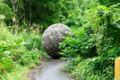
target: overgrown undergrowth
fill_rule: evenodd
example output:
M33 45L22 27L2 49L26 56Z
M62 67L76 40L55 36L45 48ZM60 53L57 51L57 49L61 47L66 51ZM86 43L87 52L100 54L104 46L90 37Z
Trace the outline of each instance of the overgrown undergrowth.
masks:
M70 30L72 30L74 34L70 35L70 36L65 38L65 41L62 42L60 46L60 48L63 48L62 53L64 57L61 59L68 60L66 59L71 59L71 57L77 57L78 58L73 59L70 63L63 67L62 71L69 71L72 73L68 76L76 77L77 80L114 80L114 60L118 57L120 56L120 36L120 17L119 19L120 13L120 3L115 4L108 7L101 5L100 4L93 1L89 4L90 7L85 10L84 14L80 19L84 22L80 22L82 23L82 26L77 28L73 28ZM79 57L76 56L81 56Z
M4 27L0 27L0 35L1 33L0 38L0 79L5 80L26 80L25 75L28 70L28 68L32 68L35 67L36 64L40 64L42 63L38 61L41 57L42 55L46 55L42 47L41 41L41 37L42 37L40 33L40 35L36 33L30 33L24 32L24 31L17 34L12 34L8 29Z

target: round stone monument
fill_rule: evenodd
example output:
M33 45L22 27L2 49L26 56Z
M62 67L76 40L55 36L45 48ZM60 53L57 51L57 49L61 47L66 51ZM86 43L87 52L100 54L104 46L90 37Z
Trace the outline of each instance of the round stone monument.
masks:
M69 29L71 29L69 27L63 24L59 23L56 24L54 24L48 27L43 34L42 39L42 43L43 47L47 54L53 58L57 58L61 57L61 55L57 53L60 52L62 51L59 49L59 43L65 40L63 39L64 35L65 37L69 35L65 32L70 31Z

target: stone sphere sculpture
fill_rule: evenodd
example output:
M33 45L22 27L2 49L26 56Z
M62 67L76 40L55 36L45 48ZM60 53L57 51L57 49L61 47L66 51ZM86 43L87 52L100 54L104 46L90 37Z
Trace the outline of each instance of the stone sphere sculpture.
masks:
M59 23L56 24L54 24L48 27L43 34L42 39L42 43L43 47L47 54L53 58L57 58L61 57L61 55L57 53L60 52L62 51L59 49L59 43L65 40L63 39L64 35L65 37L69 35L65 32L70 31L69 29L71 29L69 27L63 24Z

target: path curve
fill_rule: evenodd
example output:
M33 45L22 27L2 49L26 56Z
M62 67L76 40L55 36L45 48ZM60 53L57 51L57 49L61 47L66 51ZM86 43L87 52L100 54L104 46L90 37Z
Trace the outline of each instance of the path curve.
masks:
M38 69L40 70L38 71L37 75L36 80L73 80L71 78L67 77L67 74L69 73L65 72L62 72L60 69L60 67L68 63L68 60L67 62L65 61L60 61L57 59L50 59L48 62L44 63L42 67Z

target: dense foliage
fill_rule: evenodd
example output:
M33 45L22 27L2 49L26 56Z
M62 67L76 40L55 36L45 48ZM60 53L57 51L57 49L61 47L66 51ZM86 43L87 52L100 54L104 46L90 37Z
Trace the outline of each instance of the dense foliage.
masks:
M42 34L39 34L49 26L52 24L57 23L63 23L71 27L71 31L74 33L69 35L71 36L65 37L64 38L64 42L60 43L60 47L62 50L61 54L63 55L62 59L66 60L68 59L72 59L71 62L62 68L63 71L68 71L72 72L68 75L76 78L78 80L113 80L114 78L114 61L119 55L120 57L120 36L120 1L118 0L49 0L51 1L45 0L6 0L0 3L0 58L0 79L7 80L22 80L20 79L26 80L25 78L21 77L25 74L28 67L31 68L36 66L34 65L39 63L38 61L44 53L41 43ZM14 30L15 26L18 30L18 33L15 33ZM19 73L19 75L16 74ZM18 75L16 76L13 75Z
M49 26L55 23L58 23L63 22L68 18L73 18L75 19L79 13L80 9L80 7L79 9L80 5L84 2L81 0L82 1L76 0L50 0L51 1L45 0L44 1L42 0L17 0L21 2L20 3L16 2L15 9L18 5L18 9L16 13L17 17L17 20L19 24L24 26L24 28L29 27L29 23L34 24L32 23L36 23L42 26L43 26L44 30ZM76 25L80 23L75 23L75 21L69 19L67 24L70 25L76 24ZM7 3L12 9L13 5L11 2L12 1L6 0L5 3ZM73 16L75 14L77 15ZM70 14L74 14L72 15ZM77 20L79 20L78 18Z
M42 34L38 34L42 31L41 30L39 27L41 27L45 29L50 25L54 23L62 22L62 18L64 15L66 19L69 14L64 14L66 13L72 8L75 12L75 9L73 9L76 5L77 1L71 0L67 2L68 1L60 0L56 1L56 0L49 1L45 0L44 1L32 0L6 0L2 2L0 2L0 35L1 33L0 40L0 79L7 80L20 80L21 78L24 80L22 75L24 75L29 66L29 68L35 67L35 63L36 64L40 63L38 61L44 53L44 51L41 44L41 38ZM18 28L18 33L15 33L14 30L15 27ZM67 3L70 3L70 6L67 6ZM19 75L15 76L18 72L19 72ZM67 10L65 11L64 12L64 7ZM29 32L27 32L28 30L29 27ZM74 3L71 2L75 1L74 2ZM37 34L35 33L38 32Z
M42 1L44 0L33 0L32 7L32 23L33 21L45 26L46 27L47 27L52 24L55 23L59 23L60 22L59 17L59 16L61 13L61 8L62 0L56 0L58 1L54 0L49 1L47 0Z
M41 44L41 35L33 34L33 33L31 34L24 32L20 34L14 35L10 33L7 29L8 28L2 27L0 27L0 35L1 33L0 42L0 74L9 73L6 75L10 75L8 74L13 70L17 71L17 69L23 71L21 70L25 68L21 68L19 69L20 66L27 66L31 68L35 67L35 64L39 64L40 62L37 60L41 58L41 55L44 55L44 51ZM5 80L10 80L10 77L12 77L15 75L12 73L11 72L10 76L3 75L2 78L0 75L0 79L3 78L5 78ZM20 74L21 76L23 75L21 74ZM20 80L20 75L19 78Z
M118 3L120 3L120 1L118 0L98 0L98 2L102 5L110 6L111 5Z
M9 7L6 3L0 2L0 14L2 14L8 17L5 17L5 20L9 20L13 18L14 16L14 12L13 14L12 8Z
M113 80L114 76L114 60L118 57L120 56L120 49L119 45L120 41L120 20L119 15L120 17L120 7L119 9L120 4L119 3L114 5L108 6L110 7L102 6L95 2L91 2L89 6L90 6L90 9L86 9L85 12L85 14L81 18L87 20L84 22L82 27L70 29L75 33L69 37L66 37L64 42L63 43L62 42L60 47L64 49L62 51L61 55L62 54L68 58L62 58L65 59L65 60L70 58L71 57L76 56L80 56L78 63L74 65L72 65L78 61L73 61L72 64L68 64L66 68L65 66L65 70L67 68L69 69L69 66L74 66L72 67L74 68L70 67L70 70L68 71L72 71L71 76L73 76L77 77L78 80L80 79L87 80L109 80Z

